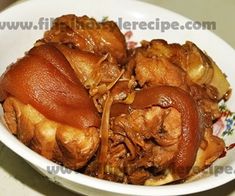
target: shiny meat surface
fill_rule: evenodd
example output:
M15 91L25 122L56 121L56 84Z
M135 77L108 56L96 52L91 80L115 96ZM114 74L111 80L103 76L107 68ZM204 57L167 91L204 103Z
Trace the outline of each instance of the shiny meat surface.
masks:
M99 127L100 123L100 117L88 93L84 87L79 81L70 65L64 56L56 48L49 44L45 44L34 48L27 53L27 55L10 66L6 71L0 81L0 100L3 101L9 96L17 97L21 102L31 105L46 117L51 120L63 123L78 128Z

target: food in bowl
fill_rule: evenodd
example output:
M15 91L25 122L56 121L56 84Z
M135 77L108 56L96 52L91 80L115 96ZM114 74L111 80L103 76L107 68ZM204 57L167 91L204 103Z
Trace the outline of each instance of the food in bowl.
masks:
M98 22L86 16L65 15L56 19L54 24L26 55L10 66L1 77L0 84L0 99L3 105L5 122L9 130L22 142L36 152L47 158L73 170L103 179L122 183L150 185L161 185L185 179L202 171L210 165L223 154L225 147L224 141L213 134L212 125L222 115L217 104L223 99L227 100L231 92L229 84L225 76L213 60L193 43L188 41L184 44L169 44L163 40L157 39L150 41L143 41L139 47L128 49L124 36L114 22L110 21Z

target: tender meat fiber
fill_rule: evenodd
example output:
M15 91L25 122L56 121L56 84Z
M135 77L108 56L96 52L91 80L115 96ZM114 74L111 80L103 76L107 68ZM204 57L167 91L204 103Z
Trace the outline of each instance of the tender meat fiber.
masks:
M45 33L44 40L47 42L70 44L82 50L102 55L104 55L108 53L112 55L120 64L125 63L127 55L126 43L124 36L120 31L118 27L114 22L110 21L98 23L95 19L86 16L80 17L73 15L66 15L56 19L53 26L50 30Z
M135 72L136 74L136 78L140 85L142 86L146 85L147 86L164 85L168 85L172 86L181 87L185 85L185 77L186 75L184 71L180 68L170 62L167 58L163 57L160 58L156 57L149 58L140 53L137 53L135 58L136 64Z
M99 56L101 55L90 53L92 52L81 51L80 49L76 48L69 48L68 46L64 45L55 44L55 47L61 51L64 55L72 67L76 74L79 79L86 88L89 89L95 90L99 85L103 85L108 84L114 81L120 75L121 71L115 59L108 55L104 56Z
M181 125L180 114L176 110L172 108L166 109L162 109L159 107L152 107L151 109L145 110L134 110L130 115L126 116L127 115L120 116L115 119L113 123L113 128L112 128L114 132L124 132L133 143L140 146L145 149L148 149L148 143L145 142L146 139L154 138L159 145L166 146L174 144L177 142L177 138L181 135Z
M164 40L157 39L149 42L145 41L142 42L142 46L136 49L134 52L133 58L129 61L128 66L128 72L132 72L134 68L137 69L138 62L135 58L145 57L147 63L143 69L145 76L143 80L141 72L136 72L136 76L140 81L141 86L146 82L152 82L157 85L162 82L162 79L165 77L168 82L164 83L171 85L179 87L180 78L182 78L179 73L180 67L187 75L187 81L181 80L185 83L190 83L189 79L194 83L202 86L206 85L209 89L212 87L217 91L212 95L219 101L229 90L230 86L224 75L213 60L205 53L203 53L194 43L187 41L184 45L174 44L169 44ZM158 78L153 78L154 74L161 78L160 82ZM170 65L171 69L166 70ZM163 61L163 63L159 63L159 61ZM160 75L162 72L164 76ZM177 73L172 73L174 71ZM151 70L152 72L148 71Z
M120 116L114 119L113 120L110 135L109 152L107 156L106 173L112 174L114 181L116 176L119 176L118 180L120 181L120 178L127 183L135 183L144 184L146 179L153 175L152 170L155 170L155 175L166 169L171 163L178 149L178 138L181 133L181 118L179 112L172 108L166 109L162 109L159 107L152 107L151 109L143 110L136 110L131 113L132 114ZM88 175L92 171L87 171Z
M218 101L223 93L229 90L229 89L223 80L221 78L224 88L218 89L215 86L215 80L213 74L218 75L215 63L194 44L190 42L186 42L184 45L174 44L169 44L163 40L152 40L151 42L143 41L141 46L134 51L127 65L127 71L125 74L130 77L130 75L135 74L135 77L141 87L145 87L166 85L178 87L189 92L201 106L205 112L210 113L213 120L214 120L220 117L220 112L218 106Z

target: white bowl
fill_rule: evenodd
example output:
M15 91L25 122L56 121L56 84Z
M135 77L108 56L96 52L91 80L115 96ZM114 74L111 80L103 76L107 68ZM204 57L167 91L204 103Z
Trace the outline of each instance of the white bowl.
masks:
M58 165L46 159L32 151L16 139L13 135L9 133L4 125L0 123L0 139L4 144L23 158L38 171L49 178L50 180L76 192L89 195L108 195L112 193L112 195L118 194L135 195L173 195L188 194L202 191L214 188L235 179L235 172L230 173L220 170L215 171L216 166L220 166L223 170L227 166L235 168L234 150L230 150L225 157L218 160L213 164L214 170L200 175L189 181L182 184L170 185L155 187L128 185L110 182L94 178L68 170L65 171L61 169L55 174L50 174L47 168L58 167ZM66 14L86 15L94 17L100 21L105 15L116 22L121 16L123 21L156 21L156 17L160 21L177 21L181 24L185 24L189 20L177 14L158 7L136 1L118 0L120 1L110 0L53 0L47 1L35 0L33 1L26 1L16 5L1 13L0 14L0 21L32 21L36 25L40 17L49 18L55 18L61 15ZM189 39L194 42L201 48L207 52L220 66L227 75L233 89L235 88L234 70L235 52L229 45L209 31L205 30L166 30L164 33L159 30L147 30L135 29L133 33L132 41L150 40L154 38L160 38L168 40L168 42L175 42L182 43ZM24 55L24 52L30 49L35 41L43 36L43 32L47 29L37 30L33 29L29 30L21 30L23 29L13 30L6 29L0 31L1 42L0 47L0 73L3 73L7 66L18 58ZM228 146L235 142L234 136L226 134L229 128L234 128L233 113L229 116L222 119L221 124L216 125L215 130L221 137L224 132L223 138ZM227 105L231 111L235 111L235 97L233 94ZM221 129L221 125L224 125L224 129ZM231 127L229 123L232 123Z

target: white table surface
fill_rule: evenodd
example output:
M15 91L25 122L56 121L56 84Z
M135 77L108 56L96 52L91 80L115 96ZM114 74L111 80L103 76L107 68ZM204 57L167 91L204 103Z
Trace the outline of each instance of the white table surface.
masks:
M66 190L51 182L50 182L39 174L27 164L24 160L0 143L0 196L11 196L15 195L22 196L40 196L44 195L53 196L53 195L60 196L66 195L67 196L72 196L76 194ZM204 21L216 21L216 29L214 32L221 37L235 49L235 0L196 0L144 0L146 1L169 9L195 20ZM201 193L193 194L195 196L206 196L210 195L221 196L235 196L235 180L222 186L209 191L206 191ZM14 2L14 0L0 0L0 9L5 8L8 2Z

